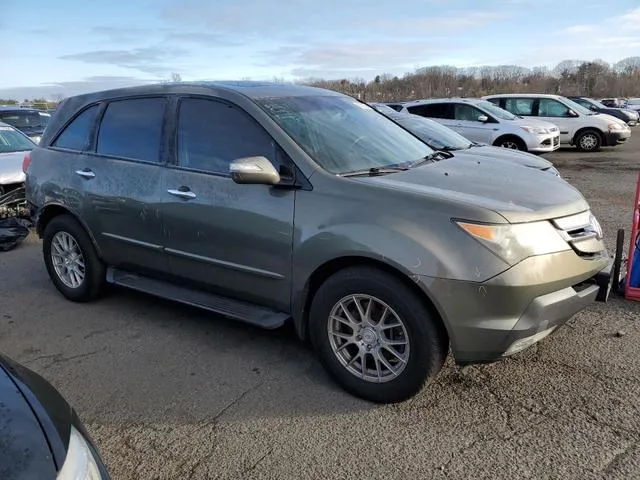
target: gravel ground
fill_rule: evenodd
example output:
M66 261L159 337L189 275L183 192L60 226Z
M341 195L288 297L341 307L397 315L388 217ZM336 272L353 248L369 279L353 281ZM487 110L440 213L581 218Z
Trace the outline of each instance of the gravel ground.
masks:
M78 305L62 300L49 282L41 259L40 242L31 237L21 248L0 255L0 350L45 376L68 398L88 427L114 479L394 478L507 479L619 479L640 478L640 305L615 298L607 304L593 304L546 341L504 362L459 370L449 361L435 382L409 402L391 406L375 406L349 396L332 383L307 347L298 341L290 328L265 332L188 308L121 290L92 305ZM567 179L584 193L601 221L612 248L617 228L629 228L634 190L639 167L640 130L629 144L592 155L567 150L548 155Z

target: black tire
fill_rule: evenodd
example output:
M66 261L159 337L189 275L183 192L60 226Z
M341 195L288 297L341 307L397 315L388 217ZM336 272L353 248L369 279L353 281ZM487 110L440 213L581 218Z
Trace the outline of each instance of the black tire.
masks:
M529 151L524 141L520 138L516 136L508 135L499 138L494 142L494 146L511 149L522 151Z
M75 302L86 302L96 299L102 294L105 281L106 267L99 257L88 234L79 222L70 215L60 215L53 218L46 226L43 237L43 251L44 261L49 275L56 288L68 299ZM60 231L72 236L81 251L84 262L84 278L78 287L73 288L65 284L54 268L51 251L53 239Z
M340 271L332 276L318 289L311 304L310 317L310 338L322 364L339 385L348 392L363 399L379 403L391 403L403 401L413 396L432 378L438 374L448 353L448 347L446 333L422 300L406 285L395 277L373 267L353 267ZM406 329L410 351L403 370L394 378L382 383L364 380L349 371L338 358L331 345L328 330L331 312L340 300L351 295L368 295L380 300L390 307L398 316Z
M595 130L584 130L578 134L575 138L574 143L576 147L579 151L586 152L592 152L600 150L603 141L601 133Z

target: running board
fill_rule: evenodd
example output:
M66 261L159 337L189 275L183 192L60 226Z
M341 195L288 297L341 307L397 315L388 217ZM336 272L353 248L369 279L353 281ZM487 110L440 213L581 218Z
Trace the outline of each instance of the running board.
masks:
M226 317L244 322L266 329L273 329L281 327L290 317L288 314L256 305L203 291L191 289L170 283L112 268L108 268L106 278L107 282L113 284L166 299L204 309Z

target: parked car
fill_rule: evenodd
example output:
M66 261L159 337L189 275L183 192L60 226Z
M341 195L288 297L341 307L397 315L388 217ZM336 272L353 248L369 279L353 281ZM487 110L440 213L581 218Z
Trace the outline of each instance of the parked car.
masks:
M514 114L528 118L535 118L553 122L560 127L560 142L566 146L574 146L582 151L597 151L603 146L614 146L625 142L631 135L631 131L626 123L610 115L595 113L587 109L567 98L557 95L531 94L505 94L484 97L485 99Z
M0 122L8 124L18 129L27 135L36 143L38 143L51 117L51 114L32 108L23 108L15 106L0 107Z
M50 383L29 369L0 354L0 446L0 477L4 480L41 479L74 480L84 479L99 480L109 480L109 475L91 439L74 410Z
M626 103L625 99L615 98L602 98L604 99L600 99L600 104L601 103L607 107L614 108L625 108Z
M513 354L539 341L597 298L603 299L611 264L599 225L579 191L557 176L506 162L460 162L436 152L415 136L362 102L337 92L304 86L248 82L208 82L133 87L66 98L37 146L25 161L27 193L37 232L43 239L44 262L54 286L70 301L90 301L100 296L107 282L199 307L265 328L276 328L291 320L301 338L309 338L328 372L349 392L375 402L393 402L409 398L440 370L450 346L458 363L493 361Z
M640 114L633 110L629 110L621 108L614 108L608 107L601 103L593 99L586 97L578 97L570 96L569 99L590 110L593 112L608 114L621 120L631 127L637 125L640 118Z
M8 191L23 185L25 180L25 175L22 169L22 166L25 153L31 150L35 147L35 143L19 131L9 125L0 122L0 196Z
M624 108L636 111L640 111L640 98L629 98L625 103Z
M456 132L435 121L416 115L405 113L399 113L384 104L372 103L371 106L406 129L429 145L432 149L448 152L453 152L457 158L462 160L476 162L481 158L485 161L497 160L517 163L521 165L542 170L560 176L558 171L551 162L533 154L488 145L470 141Z
M532 119L524 120L484 100L464 98L449 98L445 99L419 100L401 104L400 112L413 114L433 119L459 133L469 140L506 148L537 153L551 152L558 149L560 144L558 127L548 122L543 122Z

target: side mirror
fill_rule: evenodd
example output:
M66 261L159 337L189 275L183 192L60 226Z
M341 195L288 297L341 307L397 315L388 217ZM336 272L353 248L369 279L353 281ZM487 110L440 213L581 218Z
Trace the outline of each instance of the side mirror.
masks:
M270 161L266 158L261 156L236 159L230 165L230 173L233 181L239 184L251 184L274 185L280 183L280 175Z
M591 105L590 108L592 111L597 111L597 107L595 105Z
M477 121L484 123L488 122L489 120L488 116L484 115L480 115L479 117L478 115Z

